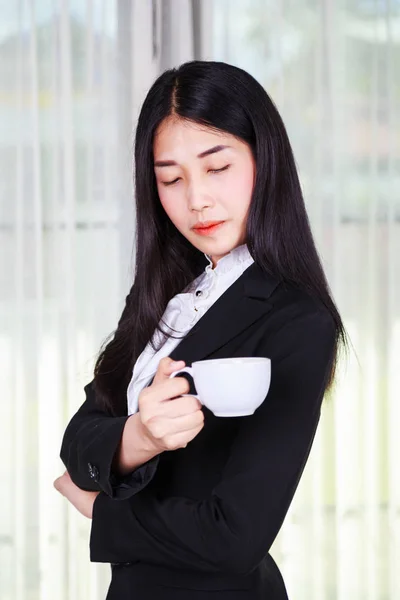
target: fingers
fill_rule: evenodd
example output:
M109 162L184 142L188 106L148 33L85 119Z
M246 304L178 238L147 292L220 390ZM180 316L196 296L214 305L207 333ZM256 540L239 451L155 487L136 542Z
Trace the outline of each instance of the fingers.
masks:
M168 401L162 402L159 408L159 412L160 416L165 416L171 418L175 418L187 415L202 409L202 405L200 401L194 396L189 395L184 397L178 398Z
M65 474L56 479L53 483L54 488L60 493L63 494L66 486L66 481Z
M171 359L168 360L170 360L167 370L168 376L173 372L180 369L184 368L186 364L183 360L177 361L175 361Z
M159 363L156 374L151 385L140 392L138 401L140 418L145 434L160 451L178 449L187 445L200 431L204 425L204 415L201 402L194 396L188 394L190 387L188 380L183 377L170 378L172 373L182 369L185 365L184 361L174 361L169 357L164 357Z
M204 426L204 413L200 410L188 415L174 418L174 430L171 434L171 426L168 418L158 417L152 420L152 422L147 424L149 430L155 440L163 440L168 444L170 439L175 437L177 435L182 434L185 439L189 438L193 439L187 434L193 430L198 431Z
M156 374L154 378L153 383L159 383L162 381L169 379L170 375L175 371L181 369L185 366L185 361L175 361L168 356L161 359L158 366Z
M72 481L69 474L67 470L63 473L63 475L58 477L53 483L54 488L62 494L64 490L67 485Z
M183 368L185 364L184 360L176 361L167 356L160 360L159 365L157 370L161 373L168 377L174 371Z
M180 433L172 434L167 440L167 448L170 450L181 448L186 448L189 442L193 440L200 432L204 426L204 422L198 426Z
M150 401L154 399L158 402L165 400L175 398L183 394L187 394L190 390L190 385L186 378L180 377L176 377L171 379L165 379L157 383L153 382L153 384L147 388L146 387L143 391L148 399Z
M140 411L141 415L141 421L151 436L159 440L169 433L170 434L195 427L200 423L204 423L204 415L201 402L195 396L185 396L183 397L160 402L156 399L152 402L145 399ZM161 431L158 430L161 426Z

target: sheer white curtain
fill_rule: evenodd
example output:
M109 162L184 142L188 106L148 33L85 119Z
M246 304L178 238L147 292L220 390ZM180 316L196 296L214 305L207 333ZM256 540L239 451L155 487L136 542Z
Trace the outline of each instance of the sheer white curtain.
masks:
M294 502L273 551L285 575L291 598L298 600L397 600L400 596L400 478L398 460L400 449L398 430L400 422L400 22L400 2L392 0L297 0L218 0L214 2L213 57L247 68L264 86L278 106L292 140L313 228L329 279L357 355L352 352L333 399L324 405L322 420L309 463Z
M397 600L400 594L397 566L400 562L400 480L397 468L400 372L399 193L400 165L399 117L400 21L398 0L297 0L191 0L22 0L15 2L0 1L0 367L2 387L0 437L2 485L0 489L0 595L3 600L103 599L109 579L109 566L90 564L88 556L89 523L52 490L52 481L62 470L57 451L66 422L83 400L83 385L88 382L100 343L115 327L132 274L132 244L135 221L131 186L132 134L139 107L148 88L160 70L195 57L223 59L246 68L260 80L278 105L292 139L314 232L335 294L360 362L352 356L333 400L327 403L310 461L291 510L273 550L285 576L292 598L298 600Z
M89 380L100 343L115 328L131 278L133 258L134 211L132 197L132 138L138 108L163 62L178 62L192 56L192 4L187 0L163 7L159 1L91 0L21 0L17 2L0 1L0 234L1 238L0 354L2 393L0 435L1 466L0 509L0 595L2 600L31 599L66 599L83 600L104 598L110 575L108 566L90 565L88 553L89 522L69 507L52 487L52 480L63 471L58 456L62 433L69 418L83 400L83 387Z

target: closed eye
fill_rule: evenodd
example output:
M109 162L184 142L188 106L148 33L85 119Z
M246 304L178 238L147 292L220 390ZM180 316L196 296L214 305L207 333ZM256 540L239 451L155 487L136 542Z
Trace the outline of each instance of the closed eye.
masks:
M207 171L210 173L216 174L226 170L230 167L230 164L227 165L219 169L211 169ZM163 182L162 181L163 185L168 186L172 185L179 181L180 178L179 177L171 181L167 181Z
M177 182L180 178L176 178L176 179L172 181L168 181L162 182L163 185L168 186L172 185Z
M227 170L230 166L229 164L219 169L211 170L208 171L212 173L217 173Z

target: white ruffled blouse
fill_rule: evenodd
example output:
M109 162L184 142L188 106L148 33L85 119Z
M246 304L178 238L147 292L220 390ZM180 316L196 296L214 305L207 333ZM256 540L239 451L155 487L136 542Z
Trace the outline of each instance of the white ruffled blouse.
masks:
M137 412L139 392L149 383L156 373L159 362L163 357L168 356L184 337L211 306L239 277L254 261L249 252L246 243L235 248L226 255L219 259L214 269L209 255L205 254L209 264L205 267L205 271L200 275L182 292L173 297L169 302L162 318L161 326L164 331L170 330L175 335L179 335L179 338L169 337L156 353L149 342L138 358L134 366L131 380L127 390L127 402L129 415ZM153 337L157 345L164 336L156 329Z

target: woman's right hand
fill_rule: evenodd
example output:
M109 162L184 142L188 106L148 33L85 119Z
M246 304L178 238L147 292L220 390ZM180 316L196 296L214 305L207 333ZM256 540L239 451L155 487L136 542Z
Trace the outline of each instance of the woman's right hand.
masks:
M138 400L140 417L144 435L159 452L184 448L200 432L204 425L204 416L201 402L194 396L178 397L183 394L187 394L190 389L187 379L180 377L169 378L174 371L182 369L185 365L184 361L174 362L170 357L164 357L159 363L157 371L151 386L145 388L140 392Z

